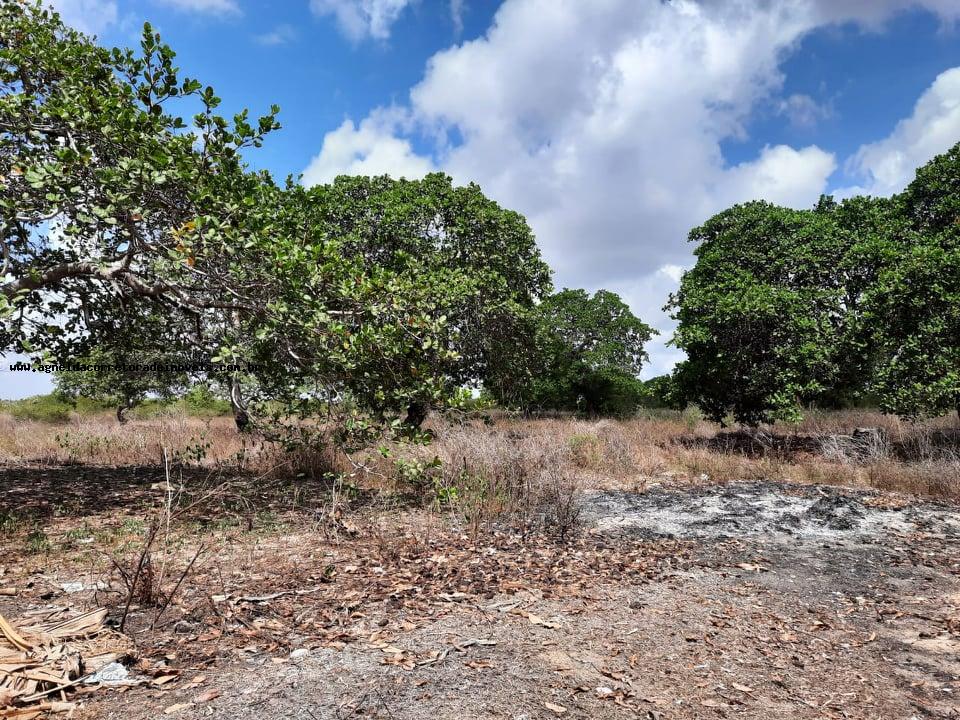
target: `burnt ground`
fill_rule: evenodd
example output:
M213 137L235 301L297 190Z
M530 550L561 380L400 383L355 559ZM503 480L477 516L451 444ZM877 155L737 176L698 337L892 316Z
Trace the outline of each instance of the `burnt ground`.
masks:
M207 589L207 604L227 609L221 628L247 639L221 647L210 662L199 663L201 645L220 642L183 619L183 637L145 655L165 653L175 680L123 690L101 690L86 697L78 717L138 718L511 718L960 718L960 507L884 493L772 483L737 483L680 490L655 486L642 493L586 493L583 498L584 535L576 544L548 548L527 537L484 541L434 530L414 554L393 556L361 547L352 559L336 559L337 574L320 595L222 602L238 594L220 572L220 590ZM276 588L303 588L315 585L308 556L332 557L308 529L293 528L255 543L220 545L220 561L234 565L234 576L258 575L257 598ZM339 606L338 633L311 634L303 623L284 641L262 642L262 628L321 609ZM425 605L403 600L445 577ZM338 539L336 552L345 553L365 535L362 529L356 539ZM295 563L273 576L263 566L279 566L279 557ZM363 575L359 585L348 585L348 577Z

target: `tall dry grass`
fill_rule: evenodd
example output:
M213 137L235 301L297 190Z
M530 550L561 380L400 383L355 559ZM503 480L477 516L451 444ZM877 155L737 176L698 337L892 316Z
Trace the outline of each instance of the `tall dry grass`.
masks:
M742 480L769 480L868 487L960 499L960 427L955 416L915 423L868 411L813 412L799 425L778 425L761 431L723 430L692 413L662 411L627 420L586 420L569 417L538 418L496 417L492 425L481 422L448 423L436 417L430 422L437 438L425 447L399 446L385 459L373 454L348 461L329 451L290 454L237 433L230 418L201 419L177 412L120 425L108 414L73 418L64 424L24 421L0 414L0 462L81 463L112 465L159 464L165 447L169 457L201 466L236 466L272 476L317 478L334 471L351 473L351 482L418 493L432 502L460 507L470 522L482 522L484 516L522 505L520 512L538 514L556 511L562 497L544 498L549 493L575 494L577 488L617 488L638 490L652 483L679 485ZM859 427L876 428L866 442L851 435Z
M164 448L170 457L201 463L225 462L241 453L251 443L237 433L232 418L220 417L205 419L190 416L181 412L171 412L148 419L134 419L121 426L112 413L83 416L73 415L68 422L56 423L19 419L7 414L0 414L0 462L11 463L23 462L56 464L81 463L104 465L143 465L162 464Z

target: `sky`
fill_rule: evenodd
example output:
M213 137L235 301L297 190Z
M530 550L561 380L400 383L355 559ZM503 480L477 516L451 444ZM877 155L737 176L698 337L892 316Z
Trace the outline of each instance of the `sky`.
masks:
M811 207L822 193L889 195L905 187L916 168L960 140L960 0L288 0L55 0L65 20L109 46L134 46L147 19L175 50L181 71L217 89L225 115L247 106L255 116L277 103L283 128L247 157L251 166L316 185L343 173L416 177L440 169L460 183L477 182L488 196L526 216L559 286L614 290L662 334L647 346L652 359L644 375L664 374L682 356L667 345L673 327L662 307L692 260L689 230L731 204L758 198L797 208ZM19 397L48 390L48 378L5 371L0 373L0 397Z

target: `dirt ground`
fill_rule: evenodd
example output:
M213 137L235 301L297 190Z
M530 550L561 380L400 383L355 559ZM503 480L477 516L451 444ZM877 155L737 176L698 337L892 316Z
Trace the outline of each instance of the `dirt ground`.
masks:
M253 532L205 530L178 540L177 557L187 558L201 542L208 548L182 595L155 632L146 630L151 611L134 607L128 629L137 642L137 658L129 670L143 683L129 688L94 688L79 697L78 718L408 718L412 720L455 718L960 718L960 506L899 495L822 486L754 482L686 488L650 486L643 492L594 491L582 495L584 531L567 544L508 532L480 537L396 514L405 531L345 520L338 536L282 520ZM0 587L21 588L16 595L0 596L0 611L8 617L45 605L108 603L111 592L102 557L82 549L107 540L92 530L98 517L112 527L124 528L125 492L163 502L148 471L115 496L97 488L104 479L91 472L74 502L86 515L52 523L46 534L82 543L69 551L13 562L13 551L0 560ZM94 589L66 592L64 583L79 580ZM108 551L121 556L125 546L114 538Z

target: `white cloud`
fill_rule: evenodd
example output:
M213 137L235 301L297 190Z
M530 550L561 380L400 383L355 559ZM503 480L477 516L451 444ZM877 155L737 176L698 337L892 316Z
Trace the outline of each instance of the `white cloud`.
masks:
M781 205L795 207L808 207L814 204L825 188L827 180L836 168L836 162L833 155L813 146L797 150L784 145L765 147L756 160L733 167L724 173L721 185L713 192L718 199L728 198L727 202L720 203L725 206L748 199L760 199Z
M417 155L408 140L394 136L397 119L389 113L381 112L365 119L357 126L350 120L346 120L339 128L326 134L320 153L312 159L303 173L302 182L308 186L328 182L340 174L361 175L376 175L387 174L395 178L419 178L435 169L429 160Z
M787 117L791 125L797 128L812 128L822 119L830 118L834 112L831 104L818 104L810 95L800 94L793 94L779 102L777 109L780 114Z
M225 15L238 14L241 12L236 0L157 0L162 4L169 6L182 11L212 14L217 15Z
M282 24L277 26L272 30L263 34L255 35L254 39L258 44L266 46L277 46L287 44L295 40L298 35L294 27L288 24Z
M466 4L465 0L450 0L450 12L455 34L459 36L463 32L464 24L463 16L466 10Z
M682 266L669 264L662 267L658 270L659 273L664 275L675 283L679 283L686 269Z
M118 14L117 3L112 0L51 0L50 4L61 16L65 23L83 32L91 34L99 34L117 22Z
M660 310L675 282L668 268L689 266L692 248L685 240L690 229L729 204L759 197L792 207L810 207L825 189L837 160L821 148L766 147L752 160L731 167L722 156L722 141L743 136L745 123L760 102L776 101L783 82L779 65L809 31L827 24L859 20L873 26L914 3L904 0L785 0L763 3L746 0L715 2L636 0L505 0L485 36L438 53L428 61L422 81L410 91L406 126L376 122L377 112L357 126L350 121L325 137L322 148L307 170L312 182L344 172L362 172L364 166L426 169L435 163L459 182L477 181L489 196L526 215L560 286L612 289L622 293L641 317L666 331L661 341L669 338L670 322ZM409 140L411 127L435 139L426 158L416 155ZM925 6L942 10L946 19L960 16L960 3L928 0ZM676 357L660 343L650 351L662 359ZM785 100L797 109L812 110L806 100Z
M913 179L916 168L924 164L936 155L944 152L960 140L960 67L944 71L919 98L911 116L901 121L887 138L861 147L849 163L849 171L862 176L865 182L862 186L841 190L837 195L848 196L859 193L875 195L890 195L900 191Z
M318 16L334 15L340 29L347 37L356 42L369 36L374 39L383 40L388 38L393 24L407 6L415 0L310 0L311 11Z

